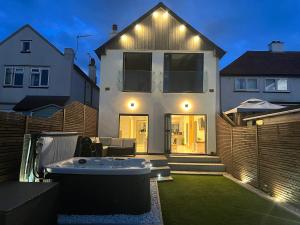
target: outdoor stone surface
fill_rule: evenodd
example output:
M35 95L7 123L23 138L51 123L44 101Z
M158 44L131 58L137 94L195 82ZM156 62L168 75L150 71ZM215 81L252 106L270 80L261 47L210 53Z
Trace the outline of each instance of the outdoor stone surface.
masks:
M151 180L150 184L151 196L151 211L147 213L139 215L126 215L122 214L110 215L58 215L58 224L61 225L86 225L84 224L93 225L150 225L161 225L163 224L161 216L161 209L159 199L159 194L156 180Z

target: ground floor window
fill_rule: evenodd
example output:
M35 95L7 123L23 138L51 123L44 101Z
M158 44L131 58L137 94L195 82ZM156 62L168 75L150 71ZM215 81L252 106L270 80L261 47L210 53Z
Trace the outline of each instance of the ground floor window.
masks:
M171 153L192 154L206 154L206 115L175 115L171 114L170 119L171 131L169 136L170 140L170 148Z
M148 139L148 115L120 115L119 124L119 137L122 138L135 138L136 140L136 152L139 153L147 153Z

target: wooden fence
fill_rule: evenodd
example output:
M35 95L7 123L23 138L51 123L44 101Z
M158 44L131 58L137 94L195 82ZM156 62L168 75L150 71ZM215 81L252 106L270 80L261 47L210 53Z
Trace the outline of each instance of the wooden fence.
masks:
M218 115L217 120L217 146L218 152L223 162L226 166L226 171L236 178L257 188L265 192L279 200L292 204L296 207L300 208L300 122L295 122L272 124L249 127L233 127Z
M19 170L22 151L23 139L25 133L29 133L43 131L55 131L74 132L78 132L86 136L97 136L98 116L98 111L94 109L77 102L73 102L65 107L63 110L56 112L51 118L40 118L25 116L15 113L10 113L0 112L0 181L15 179L18 177Z

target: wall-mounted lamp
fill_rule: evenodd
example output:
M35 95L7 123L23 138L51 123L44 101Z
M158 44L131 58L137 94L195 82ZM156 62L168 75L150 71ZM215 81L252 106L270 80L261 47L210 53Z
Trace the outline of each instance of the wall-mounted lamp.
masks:
M124 34L120 37L122 41L126 41L128 38L126 34Z
M128 103L128 107L131 111L132 110L136 109L137 105L138 104L134 101L129 101Z
M256 120L256 125L260 126L264 124L264 121L262 120Z
M156 11L154 12L152 13L154 14L152 14L154 18L157 18L158 16L158 12Z
M182 108L186 111L190 110L191 108L191 103L190 103L186 101L182 103Z
M199 41L200 39L199 35L195 35L194 37L194 41Z
M141 30L141 25L140 24L136 24L135 27L136 30L139 31Z
M183 24L179 26L179 30L182 32L185 31L186 28L185 25L184 26Z
M167 10L166 12L164 12L163 16L164 18L168 18L169 14Z

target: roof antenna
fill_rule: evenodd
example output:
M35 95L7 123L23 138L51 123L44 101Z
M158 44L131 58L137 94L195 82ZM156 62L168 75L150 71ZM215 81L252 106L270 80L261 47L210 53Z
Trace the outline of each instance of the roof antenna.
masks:
M89 34L86 34L84 35L77 35L76 38L76 46L75 57L76 57L79 47L79 39L84 38L86 38L94 35Z

